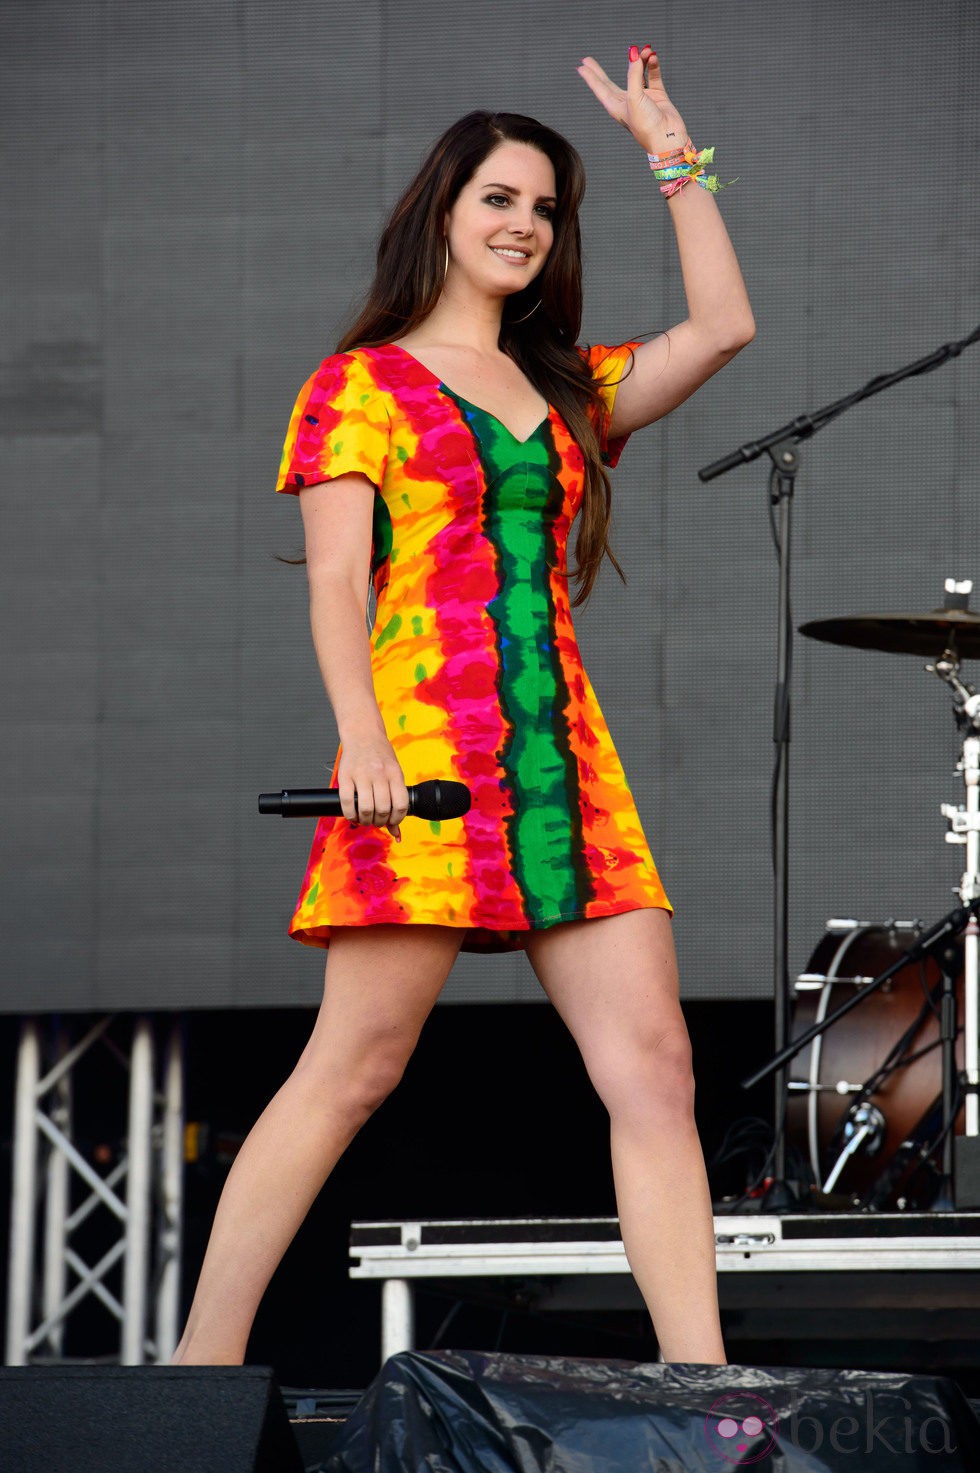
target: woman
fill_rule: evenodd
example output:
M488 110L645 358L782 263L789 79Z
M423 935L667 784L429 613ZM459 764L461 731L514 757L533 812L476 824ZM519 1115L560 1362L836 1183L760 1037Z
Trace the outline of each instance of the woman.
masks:
M393 212L379 248L378 274L362 316L301 392L287 438L279 489L298 493L305 532L314 644L343 742L336 772L345 818L320 822L291 933L329 949L323 1004L302 1059L249 1135L227 1178L177 1363L241 1363L257 1304L278 1262L343 1149L396 1084L460 948L524 946L543 987L574 1035L609 1115L617 1202L624 1244L666 1360L722 1364L711 1206L694 1120L689 1041L680 1009L668 904L573 637L564 560L567 529L584 494L576 552L582 601L607 549L609 465L629 434L678 406L752 338L755 327L734 253L680 116L667 97L655 52L632 46L625 92L589 57L577 69L596 97L651 157L676 228L690 316L654 342L578 352L581 299L577 210L584 186L580 159L562 138L526 117L474 113L446 132ZM406 825L407 785L430 776L466 781L474 801L466 819ZM364 593L370 566L379 603L370 642L364 626Z

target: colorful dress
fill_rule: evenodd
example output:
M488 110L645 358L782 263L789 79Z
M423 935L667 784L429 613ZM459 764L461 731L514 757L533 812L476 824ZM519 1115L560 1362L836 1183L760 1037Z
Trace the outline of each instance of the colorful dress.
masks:
M373 681L386 729L408 784L443 777L467 784L473 803L466 817L436 823L409 817L396 844L384 829L327 817L320 820L289 933L306 944L326 945L331 927L383 923L428 923L465 928L464 950L502 950L523 946L529 930L646 907L670 910L604 719L583 667L571 621L565 545L584 490L582 454L554 407L526 440L518 441L495 417L459 396L401 346L389 345L338 354L326 359L300 392L286 438L277 489L286 492L359 471L375 485L372 570L377 609L370 638ZM609 441L607 431L617 384L635 344L586 351L605 404L600 433L605 460L614 466L626 440Z

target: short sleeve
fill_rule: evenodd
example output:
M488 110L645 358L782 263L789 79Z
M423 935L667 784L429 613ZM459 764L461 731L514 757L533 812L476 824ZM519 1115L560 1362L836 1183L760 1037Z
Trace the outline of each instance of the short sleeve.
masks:
M384 392L378 388L366 364L353 354L338 354L326 359L302 388L292 414L280 464L277 491L297 494L303 487L327 481L352 472L361 472L379 488L385 476L389 443L389 421Z
M591 370L604 407L597 427L603 463L611 468L615 467L629 438L628 434L611 439L608 433L618 386L623 377L630 371L633 352L640 345L635 340L617 346L595 345L579 350Z

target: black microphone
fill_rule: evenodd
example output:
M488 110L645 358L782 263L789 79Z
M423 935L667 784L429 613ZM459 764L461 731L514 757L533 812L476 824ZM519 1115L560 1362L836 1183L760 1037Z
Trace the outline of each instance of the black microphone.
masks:
M429 780L408 787L408 814L432 821L462 817L471 808L471 793L463 783L445 780ZM258 810L260 814L277 814L285 817L342 816L342 810L339 789L293 789L275 793L260 794L258 798Z

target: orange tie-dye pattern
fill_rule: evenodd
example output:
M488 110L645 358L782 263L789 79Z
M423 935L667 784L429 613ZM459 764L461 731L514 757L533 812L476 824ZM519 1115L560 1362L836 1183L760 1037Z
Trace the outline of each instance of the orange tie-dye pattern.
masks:
M548 630L527 629L527 639L551 641L560 667L566 772L575 791L566 841L581 901L559 915L541 911L515 852L514 781L505 757L510 739L499 627L491 611L501 591L501 549L488 533L494 488L486 483L487 449L473 433L477 414L465 415L444 385L407 352L392 345L329 357L302 389L291 419L276 489L289 492L358 470L377 486L373 566L377 608L371 640L373 679L386 728L409 784L437 775L464 781L474 802L466 818L436 824L407 820L397 846L383 829L351 828L343 819L320 820L289 933L308 944L326 945L331 926L399 922L465 926L468 949L499 949L522 945L528 929L558 921L650 906L669 909L609 732L584 669L573 630L564 565L565 543L582 495L582 455L554 409L540 430L558 482L561 496L548 531L557 556L548 579L551 612ZM609 412L632 344L588 352ZM623 441L606 446L609 464L618 458ZM510 456L522 468L521 445L513 441Z

